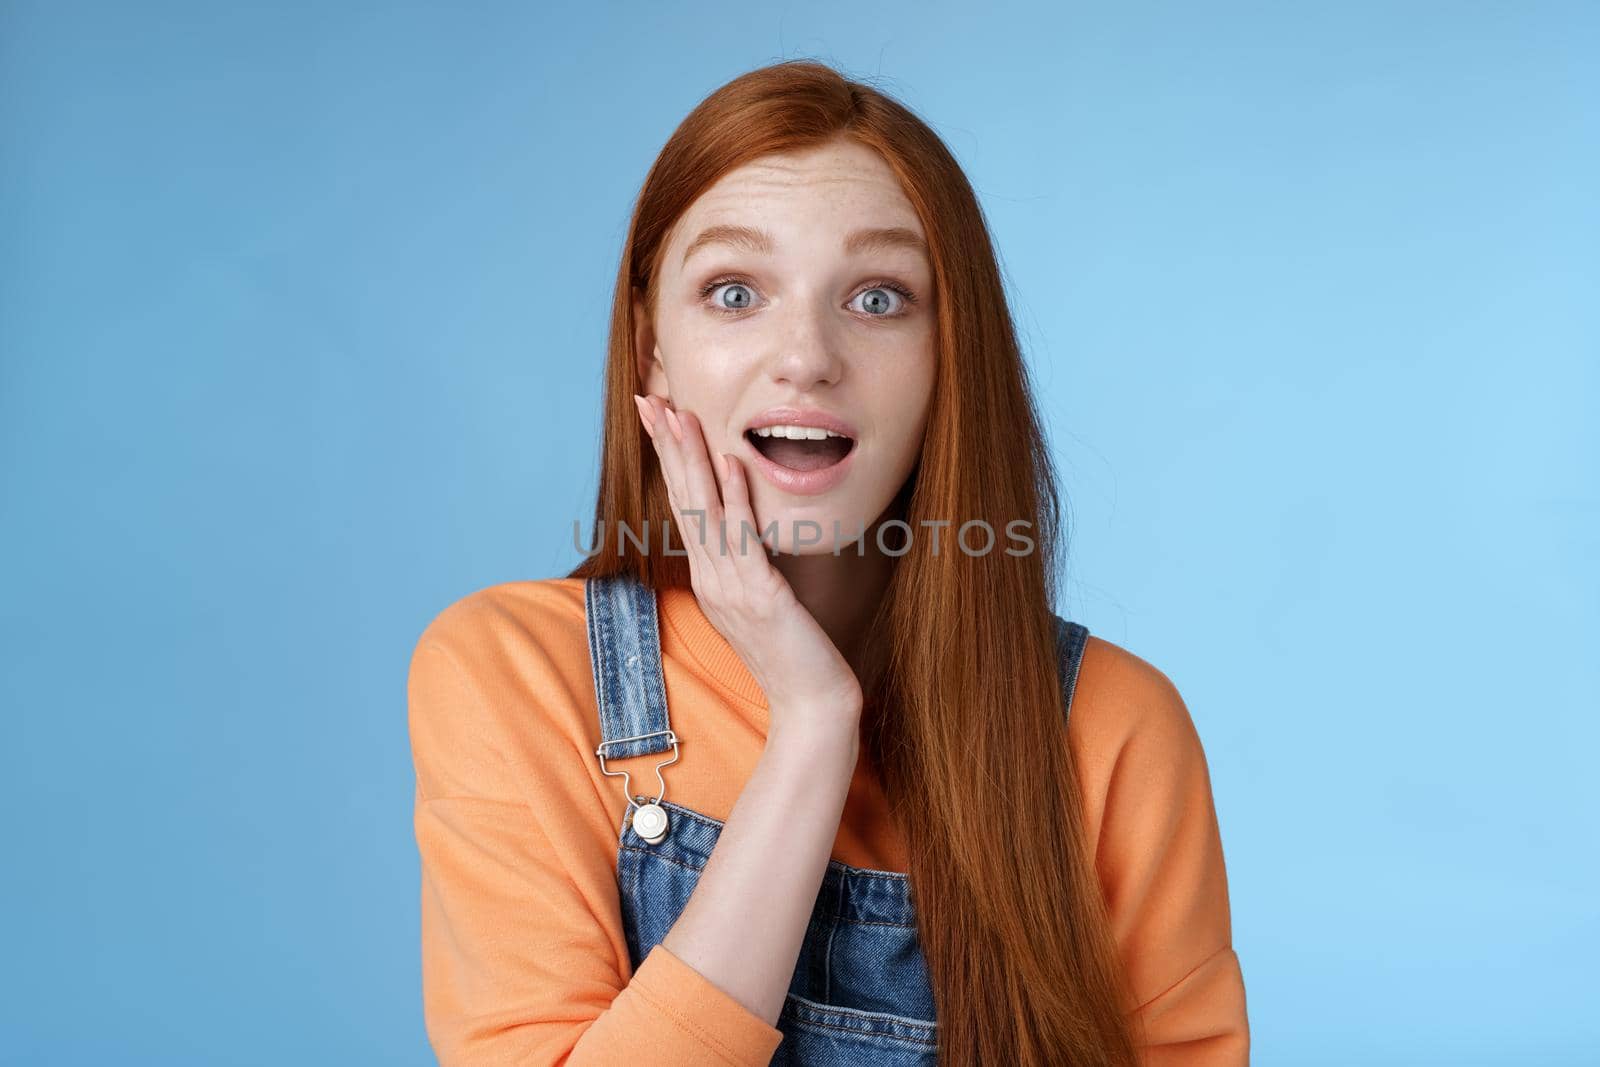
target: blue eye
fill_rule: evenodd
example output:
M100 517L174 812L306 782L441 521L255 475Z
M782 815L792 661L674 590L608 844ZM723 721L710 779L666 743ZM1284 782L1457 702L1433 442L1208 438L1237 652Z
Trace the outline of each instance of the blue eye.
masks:
M896 318L909 313L911 306L917 303L916 295L900 284L889 280L872 281L857 297L866 297L865 305L867 317ZM742 279L737 277L720 277L703 284L698 293L703 301L719 289L727 287L727 295L732 295L734 302L729 305L722 296L711 300L711 309L721 314L738 314L752 305L751 287ZM894 303L886 294L891 292L899 296L899 308L893 307Z
M737 294L742 291L744 296L742 301L736 300L733 305L724 304L721 299L714 301L717 310L724 311L738 311L747 308L752 301L748 287L738 282L717 282L711 284L704 292L709 292L727 285L729 292Z
M861 295L867 299L864 305L874 317L893 317L894 311L888 306L894 302L889 300L885 294L895 292L903 303L911 302L906 294L896 286L884 285L879 285L865 291ZM873 308L883 309L885 313L879 314L869 310Z

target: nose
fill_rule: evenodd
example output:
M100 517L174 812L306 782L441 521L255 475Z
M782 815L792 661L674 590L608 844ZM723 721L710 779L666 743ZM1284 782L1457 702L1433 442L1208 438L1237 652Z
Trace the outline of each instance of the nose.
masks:
M831 338L824 317L826 313L807 309L789 316L780 324L781 334L774 342L769 371L774 381L785 383L796 392L803 392L815 386L836 384L842 374L845 364Z

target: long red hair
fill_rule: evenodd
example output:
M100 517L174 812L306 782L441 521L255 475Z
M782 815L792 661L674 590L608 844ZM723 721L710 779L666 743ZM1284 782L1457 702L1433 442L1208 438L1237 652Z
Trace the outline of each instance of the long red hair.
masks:
M876 151L894 170L927 235L936 289L936 381L920 461L892 510L919 532L923 520L948 520L951 534L969 520L985 520L998 545L980 556L917 535L897 562L877 619L888 652L884 677L871 696L887 713L869 718L866 740L910 854L910 883L937 1010L941 1066L1136 1065L1138 1033L1083 823L1078 774L1067 742L1052 615L1060 522L1055 479L981 206L957 162L931 128L896 99L818 62L795 60L748 72L713 92L683 120L652 165L634 209L614 296L606 373L601 467L592 552L569 577L631 572L655 588L690 585L686 558L659 551L672 510L630 395L644 392L634 351L633 293L637 288L651 314L656 306L659 261L673 225L698 196L726 172L767 154L801 150L844 136ZM1016 518L1028 520L1034 551L1009 555L1002 532ZM623 525L647 542L646 550L617 535Z

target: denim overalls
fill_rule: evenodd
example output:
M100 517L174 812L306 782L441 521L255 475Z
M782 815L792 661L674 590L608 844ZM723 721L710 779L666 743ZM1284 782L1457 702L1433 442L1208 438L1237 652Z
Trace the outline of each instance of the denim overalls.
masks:
M620 828L617 870L622 918L633 968L662 940L683 911L718 838L722 822L667 800L661 768L676 760L678 740L670 727L663 679L655 592L630 574L585 580L585 605L590 653L603 739L596 753L606 774L624 776L624 794L630 797ZM790 989L776 1026L785 1035L770 1064L821 1067L935 1067L937 1030L931 985L919 945L907 874L859 868L830 859L803 941ZM1088 632L1083 625L1055 618L1065 704L1070 705ZM656 800L630 792L627 773L609 768L607 761L670 750L673 756L655 768L661 788ZM665 815L665 828L650 820Z

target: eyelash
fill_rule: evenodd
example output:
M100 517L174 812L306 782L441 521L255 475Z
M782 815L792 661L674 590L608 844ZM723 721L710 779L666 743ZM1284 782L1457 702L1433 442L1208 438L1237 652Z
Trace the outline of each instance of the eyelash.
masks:
M875 289L887 289L895 292L903 298L905 305L899 312L886 315L873 315L868 317L882 319L893 319L906 315L918 302L916 295L899 283L886 279L880 279L868 283L859 292L866 292ZM703 303L718 287L732 283L737 283L753 288L745 277L735 275L718 277L702 285L698 293ZM738 309L719 307L713 304L710 309L719 314L732 315L742 314L750 309Z

